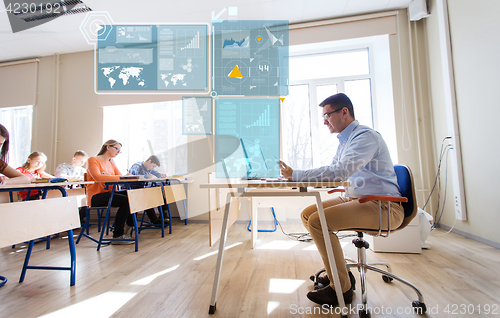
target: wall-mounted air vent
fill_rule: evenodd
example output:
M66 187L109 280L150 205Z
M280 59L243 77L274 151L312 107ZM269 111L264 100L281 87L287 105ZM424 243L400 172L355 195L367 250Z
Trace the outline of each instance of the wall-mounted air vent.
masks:
M4 0L6 11L8 15L12 30L14 33L26 30L48 22L62 16L83 13L91 11L93 10L80 0L48 0L30 3L21 3L16 0Z

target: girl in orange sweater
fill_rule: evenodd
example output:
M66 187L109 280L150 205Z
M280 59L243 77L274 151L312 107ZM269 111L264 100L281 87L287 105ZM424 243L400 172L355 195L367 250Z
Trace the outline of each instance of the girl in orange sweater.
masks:
M122 144L114 140L108 140L101 148L97 156L88 159L87 178L88 181L106 181L119 180L122 174L116 166L113 159L121 152ZM130 239L130 231L133 227L133 218L130 212L128 198L126 192L114 192L112 203L112 207L118 207L114 225L113 238ZM105 189L105 183L95 183L87 186L87 202L90 202L90 206L107 206L111 195L111 188ZM113 241L113 244L133 244L133 241Z

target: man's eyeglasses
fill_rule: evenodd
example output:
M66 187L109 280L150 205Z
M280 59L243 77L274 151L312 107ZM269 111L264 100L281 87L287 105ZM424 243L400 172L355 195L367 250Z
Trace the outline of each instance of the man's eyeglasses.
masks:
M118 152L116 153L121 153L121 149L118 148L114 146L110 146L113 148L116 148L114 149Z
M340 109L335 110L331 112L323 114L322 117L325 119L323 120L328 120L330 114L337 112L342 110L344 108L340 108Z

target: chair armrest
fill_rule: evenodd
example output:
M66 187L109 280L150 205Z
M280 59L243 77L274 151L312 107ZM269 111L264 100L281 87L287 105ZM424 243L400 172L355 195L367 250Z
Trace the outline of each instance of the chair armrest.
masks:
M326 193L330 194L338 192L345 192L345 189L332 189L330 190Z
M405 197L394 196L380 195L366 195L359 198L359 202L362 203L375 200L383 201L398 202L408 202L408 199Z

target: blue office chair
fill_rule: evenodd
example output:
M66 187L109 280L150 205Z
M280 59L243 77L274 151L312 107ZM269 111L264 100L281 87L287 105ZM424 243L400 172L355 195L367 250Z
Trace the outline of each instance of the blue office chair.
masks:
M403 165L395 165L394 169L397 176L397 181L402 197L374 195L367 195L359 198L359 202L363 203L371 201L379 201L379 227L376 229L351 229L357 233L357 237L352 242L357 247L358 260L354 263L348 263L346 267L357 267L360 273L363 309L359 313L359 317L372 317L367 308L366 273L369 270L380 273L384 282L390 283L395 279L405 284L413 289L417 294L418 300L412 302L412 306L416 309L416 313L423 314L427 311L422 294L415 285L392 273L390 265L385 262L366 262L366 251L369 247L369 243L362 238L364 233L374 236L388 237L392 233L406 227L417 214L417 206L413 178L410 168ZM388 218L387 230L382 230L381 201L389 202L389 211L391 202L401 202L404 209L404 219L401 225L395 230L390 230L390 218ZM327 193L340 192L344 192L344 189L333 189ZM387 270L383 270L375 266L385 266Z

